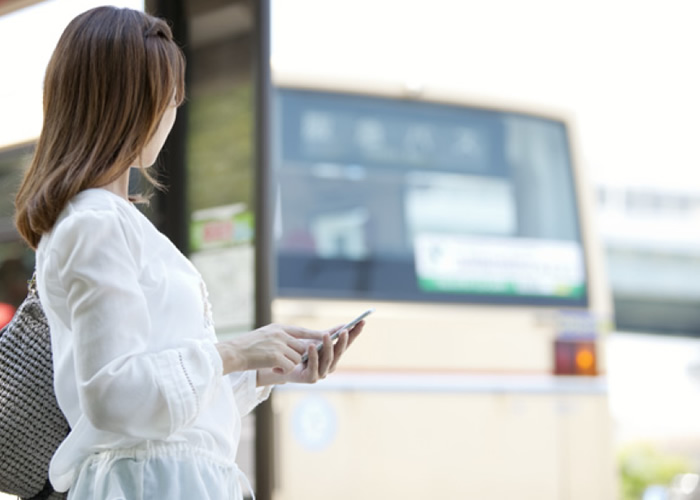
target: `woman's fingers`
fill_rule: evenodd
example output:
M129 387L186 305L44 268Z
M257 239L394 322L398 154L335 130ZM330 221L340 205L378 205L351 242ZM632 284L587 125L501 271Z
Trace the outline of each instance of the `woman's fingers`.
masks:
M287 374L293 371L297 365L299 361L295 362L284 356L280 356L277 361L273 367L273 372L280 374Z
M268 329L266 335L266 339L262 342L267 345L266 349L268 353L268 366L272 366L277 373L288 373L294 369L301 361L302 354L305 353L309 345L309 341L297 338L289 334L284 327Z
M362 332L365 325L365 321L363 320L362 320L349 332L349 336L347 346L345 347L348 347L354 342L358 335Z
M340 358L347 348L349 344L349 334L346 330L342 332L333 348L333 357L332 362L329 366L328 373L334 372Z
M301 362L302 355L306 350L306 345L299 353L299 350L292 348L288 346L283 351L284 357L296 365Z
M319 366L319 354L315 346L309 346L308 353L308 358L306 366L304 370L304 374L305 382L312 383L318 380Z
M303 381L308 383L312 383L332 372L336 369L339 359L351 344L361 332L365 323L361 321L349 331L343 330L335 343L331 339L331 334L343 327L342 324L324 331L318 331L295 326L271 325L263 329L270 337L263 343L272 342L267 344L272 356L267 367L272 365L274 372L286 375L296 370ZM308 358L304 366L299 366L303 353L308 353ZM320 351L316 349L319 343L322 344Z
M323 332L328 334L331 335L339 330L345 326L346 325L340 324L337 325L328 329Z
M287 333L298 339L322 340L323 336L325 332L314 330L296 326L285 326L280 327Z
M303 340L298 339L293 337L288 337L286 340L288 346L295 351L301 355L305 353L309 345L309 341Z
M333 360L334 356L334 346L329 334L325 333L323 340L323 346L321 350L321 354L319 364L319 369L318 373L320 378L324 378L328 372Z

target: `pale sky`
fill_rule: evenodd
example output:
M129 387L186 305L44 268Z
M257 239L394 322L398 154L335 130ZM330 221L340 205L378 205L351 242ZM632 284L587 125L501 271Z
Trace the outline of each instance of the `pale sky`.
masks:
M574 117L585 164L596 181L700 189L700 154L696 145L700 136L700 16L700 3L696 0L586 0L273 0L273 62L276 67L344 77L370 76L384 80L448 87L470 94L563 110ZM0 69L0 146L36 137L41 121L41 88L44 69L58 36L72 16L102 2L98 0L51 0L0 18ZM142 8L143 0L124 0L110 4Z
M575 116L584 159L596 178L631 183L693 187L700 190L700 155L697 146L700 134L700 1L694 0L649 1L645 0L374 0L274 0L273 37L273 64L323 73L362 74L449 86L467 93L563 109Z

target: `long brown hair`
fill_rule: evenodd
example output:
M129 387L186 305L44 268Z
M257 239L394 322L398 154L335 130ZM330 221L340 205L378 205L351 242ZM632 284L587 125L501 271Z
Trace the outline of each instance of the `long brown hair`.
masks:
M171 30L163 20L135 10L111 7L98 7L79 15L69 23L59 40L46 70L43 100L44 121L31 164L24 176L15 200L15 221L20 234L32 248L36 248L43 234L51 230L68 202L77 194L86 189L105 185L119 178L138 158L144 147L155 132L164 113L172 101L174 90L176 103L180 104L184 98L184 56L172 38ZM146 177L154 186L159 184L144 171Z

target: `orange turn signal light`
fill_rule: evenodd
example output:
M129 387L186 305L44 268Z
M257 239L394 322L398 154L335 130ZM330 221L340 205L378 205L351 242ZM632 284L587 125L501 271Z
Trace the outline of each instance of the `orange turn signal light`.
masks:
M555 375L594 376L598 374L597 367L596 345L594 339L566 338L560 338L555 341L554 349L555 361L554 371Z

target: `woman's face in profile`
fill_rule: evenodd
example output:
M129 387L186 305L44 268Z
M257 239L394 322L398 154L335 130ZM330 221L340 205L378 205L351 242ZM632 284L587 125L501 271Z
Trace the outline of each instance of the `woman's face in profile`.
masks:
M148 168L154 164L174 123L177 112L177 106L173 97L173 99L163 115L154 135L145 146L143 150L137 159L135 166L142 168Z

